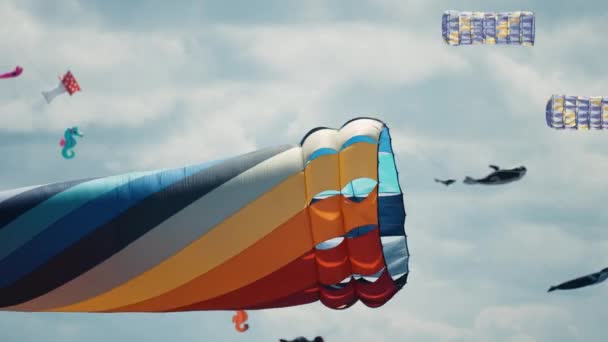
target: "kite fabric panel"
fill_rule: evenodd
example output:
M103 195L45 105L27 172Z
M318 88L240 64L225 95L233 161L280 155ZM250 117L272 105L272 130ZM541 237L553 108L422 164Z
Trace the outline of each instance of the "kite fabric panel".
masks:
M445 11L442 18L442 33L444 41L450 45L455 45L488 44L533 46L535 38L535 17L533 13L528 11L506 12L471 12Z
M406 214L388 127L380 120L357 117L339 129L317 128L309 132L300 144L267 148L233 158L180 168L87 179L0 192L0 311L102 312L164 312L210 310L248 310L293 306L319 301L332 309L342 309L353 305L359 300L369 307L379 307L391 299L407 282L409 254L404 226Z
M546 121L548 126L555 129L584 130L592 129L597 130L608 129L608 98L597 96L593 97L579 96L553 95L547 103L546 110Z

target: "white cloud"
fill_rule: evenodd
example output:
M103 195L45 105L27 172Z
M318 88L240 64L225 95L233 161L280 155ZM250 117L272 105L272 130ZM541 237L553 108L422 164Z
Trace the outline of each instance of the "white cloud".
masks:
M370 84L399 83L408 84L415 83L439 72L457 70L467 67L468 63L464 59L451 57L444 46L430 35L401 29L359 23L357 24L309 25L295 26L273 26L242 29L226 28L222 30L228 38L242 46L255 57L278 73L280 78L296 82L302 82L309 86L321 86L328 84L363 82Z
M195 31L147 34L143 32L111 31L101 26L99 18L72 3L70 12L75 16L90 18L91 25L75 30L71 27L54 27L9 4L4 4L4 10L25 28L22 32L4 32L14 46L27 58L26 72L17 92L28 96L7 99L8 104L0 108L5 124L0 129L11 132L47 131L60 133L68 126L76 125L89 132L89 127L134 130L151 121L166 122L166 134L153 138L139 149L125 151L104 141L115 156L126 159L105 164L113 170L197 162L206 158L224 156L243 153L257 147L251 137L258 134L274 135L268 124L288 113L293 116L281 133L295 143L311 128L323 123L323 118L339 114L326 111L326 104L338 87L361 82L368 84L414 83L441 72L466 68L467 64L463 59L449 58L442 46L426 35L372 24L329 24L313 26L259 26L255 27L221 26L207 29L217 37L240 47L240 52L276 72L274 80L230 82L207 79L209 72L204 66L210 62L210 47L199 44L187 52L185 48ZM83 90L71 97L63 94L47 106L39 92L56 86L56 75L71 67ZM195 70L202 77L193 83L181 80L184 73L193 72L193 58L197 58ZM200 152L196 154L183 146L197 146Z
M361 304L357 304L345 311L335 311L324 308L319 303L303 307L263 312L264 319L262 325L274 327L276 333L282 336L294 337L300 335L311 338L317 335L321 335L329 341L347 341L356 336L357 340L367 341L372 340L413 339L427 341L437 340L446 341L466 341L471 336L468 330L435 321L420 318L420 315L405 308L395 306L370 309ZM328 327L324 328L310 329L310 327ZM347 322L358 323L354 324L343 324Z
M578 331L573 325L571 314L564 309L546 305L538 305L530 304L530 305L490 307L481 311L475 320L474 326L476 331L477 341L551 341L569 341L578 340Z
M504 96L510 99L514 112L520 115L530 115L530 113L522 110L523 105L530 103L534 106L529 108L537 108L536 112L541 113L540 118L542 119L546 103L553 94L596 96L602 95L602 81L597 74L598 79L590 79L588 75L583 76L568 69L569 65L540 58L532 63L528 61L518 61L496 51L489 54L487 63L492 70L491 75L496 78ZM538 68L541 63L545 68Z
M537 41L531 52L529 48L497 49L488 53L485 62L492 71L488 74L497 80L504 96L510 99L515 114L524 115L531 114L522 110L529 103L535 107L539 113L544 113L545 104L552 94L558 94L592 96L605 96L605 89L603 75L593 68L586 69L591 60L580 52L587 51L593 51L601 55L601 50L597 45L597 36L593 33L605 22L604 17L596 17L591 19L579 20L570 20L559 25L550 31L539 27L537 34ZM572 60L570 56L578 57Z
M512 306L498 306L482 308L472 322L470 328L457 327L431 319L421 318L421 313L405 307L392 306L389 308L371 309L358 305L346 311L329 311L316 304L303 307L263 312L259 315L264 317L259 324L273 328L275 334L284 337L306 336L310 338L322 334L327 340L338 341L349 341L356 335L358 340L379 340L385 341L397 339L423 341L515 341L519 342L552 340L557 341L571 341L580 337L580 332L573 322L573 317L566 310L552 306L536 304ZM346 322L360 322L360 324L343 324ZM432 305L442 306L438 302ZM439 312L441 308L435 307Z

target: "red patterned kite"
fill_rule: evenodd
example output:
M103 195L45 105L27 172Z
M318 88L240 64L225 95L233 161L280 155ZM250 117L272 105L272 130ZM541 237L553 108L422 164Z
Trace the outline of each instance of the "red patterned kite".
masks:
M64 76L59 78L60 82L57 87L47 92L42 92L43 95L49 104L55 97L59 95L67 92L71 96L76 92L81 90L79 85L72 73L69 70Z

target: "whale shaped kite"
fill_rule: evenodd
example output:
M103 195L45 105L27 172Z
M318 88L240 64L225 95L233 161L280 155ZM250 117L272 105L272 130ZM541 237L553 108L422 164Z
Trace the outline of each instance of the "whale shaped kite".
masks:
M494 170L494 171L484 178L476 179L466 176L463 183L471 185L477 184L490 185L499 185L506 184L517 181L524 177L527 171L526 167L522 166L510 169L502 169L495 165L489 165L490 168Z
M308 340L307 338L303 337L298 337L292 340L281 339L278 341L283 342L324 342L324 340L321 336L317 336L312 340Z

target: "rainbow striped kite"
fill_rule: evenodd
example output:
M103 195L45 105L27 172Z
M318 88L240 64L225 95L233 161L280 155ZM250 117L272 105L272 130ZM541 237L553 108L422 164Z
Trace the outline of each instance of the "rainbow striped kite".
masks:
M293 306L319 301L328 307L338 309L349 307L359 300L369 307L379 307L392 298L407 282L409 255L404 227L405 210L388 127L377 119L359 118L350 121L340 129L317 128L309 132L299 145L287 145L263 149L237 157L188 167L89 179L17 189L0 193L0 310L13 311L96 312L161 312L211 310L247 310Z

